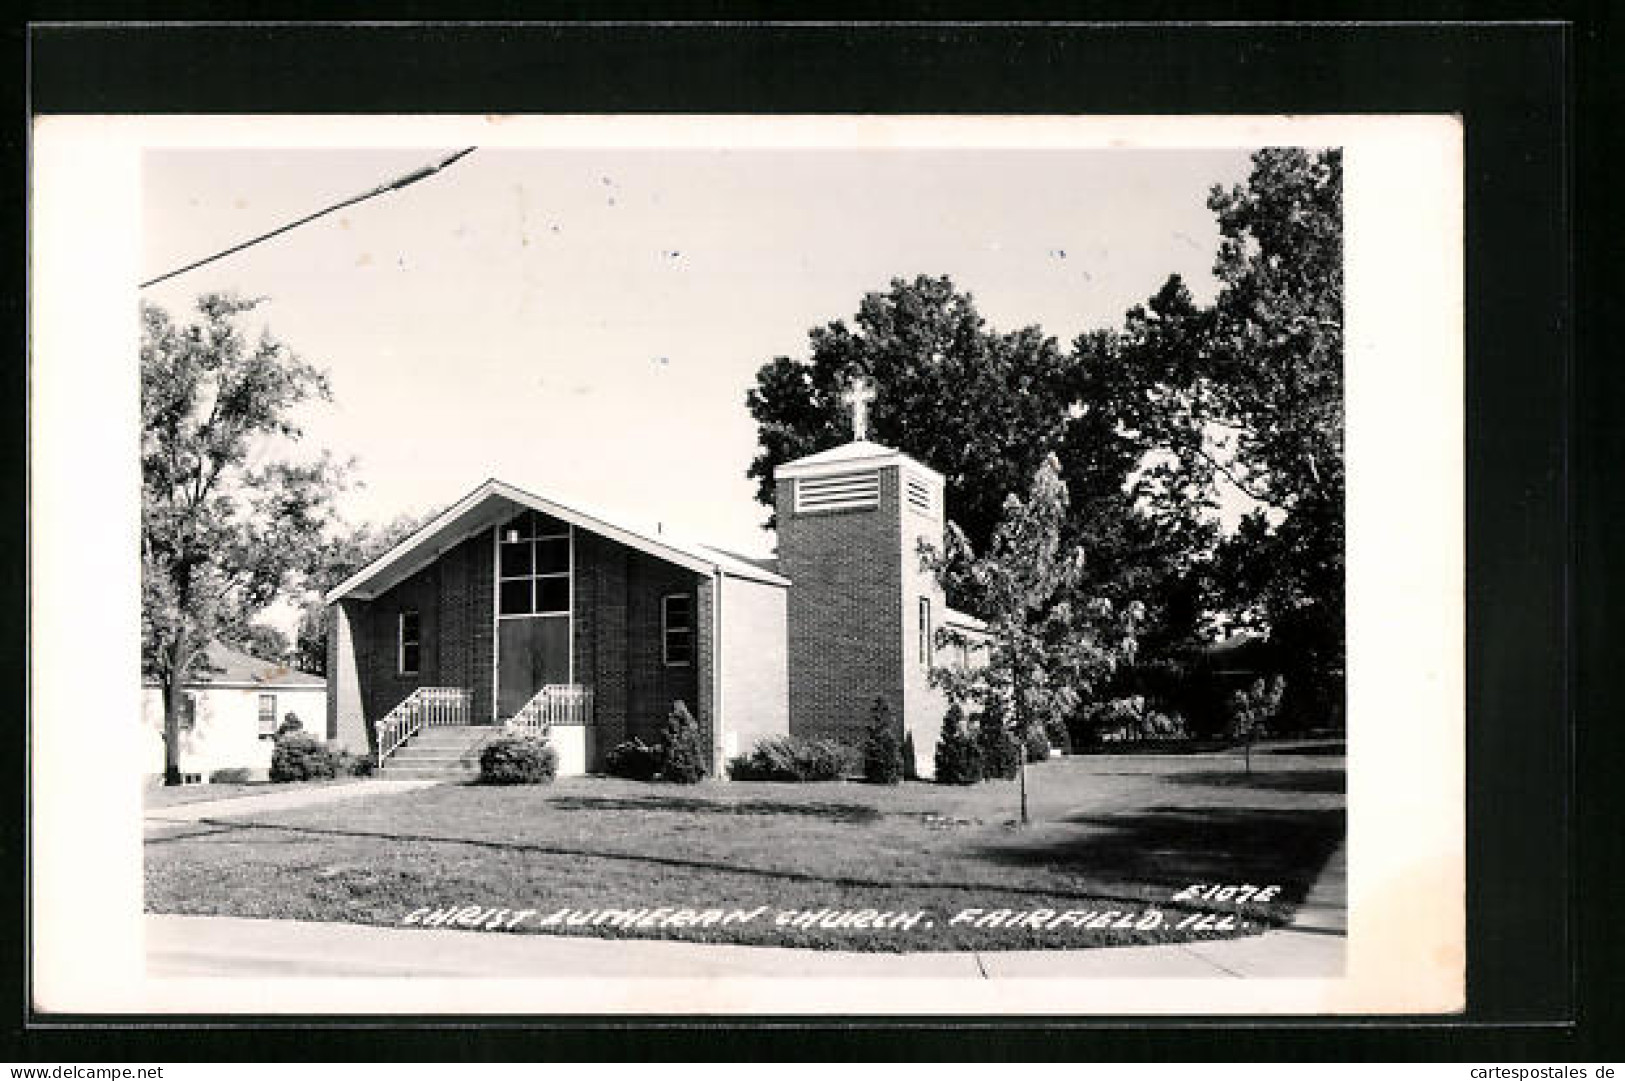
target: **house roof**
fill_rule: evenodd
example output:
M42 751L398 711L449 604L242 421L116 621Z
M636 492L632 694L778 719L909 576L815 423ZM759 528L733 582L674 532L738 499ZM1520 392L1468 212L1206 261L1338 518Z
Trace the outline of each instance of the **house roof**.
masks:
M282 663L260 659L213 640L206 648L204 657L194 666L193 674L183 686L199 686L243 688L323 689L327 684L323 677L300 671Z
M987 624L982 620L967 613L949 608L944 610L944 622L949 625L968 630L985 633L987 632Z
M907 462L916 470L941 483L942 475L902 452L868 440L859 440L833 447L783 464L775 468L774 478L814 475L857 466L878 466L903 462Z
M789 580L755 563L708 546L660 531L652 532L573 501L568 504L546 498L492 478L327 593L324 598L328 604L346 597L370 600L416 573L448 549L505 521L522 509L536 510L655 557L701 573L717 573L778 586L789 586Z

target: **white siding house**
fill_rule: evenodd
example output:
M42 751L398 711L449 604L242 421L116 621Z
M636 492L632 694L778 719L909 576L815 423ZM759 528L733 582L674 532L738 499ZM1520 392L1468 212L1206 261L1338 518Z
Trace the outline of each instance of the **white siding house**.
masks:
M264 779L269 769L276 730L290 714L300 719L305 731L320 740L325 732L326 684L324 679L214 643L192 679L183 689L185 705L182 717L180 768L187 783L207 783L215 770L247 768L255 779ZM143 688L144 775L162 777L164 765L164 707L161 688L149 681Z

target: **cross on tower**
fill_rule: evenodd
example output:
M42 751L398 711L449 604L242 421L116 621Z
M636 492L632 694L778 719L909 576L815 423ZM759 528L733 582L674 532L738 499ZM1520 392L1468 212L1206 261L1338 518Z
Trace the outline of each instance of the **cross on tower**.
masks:
M875 392L869 381L855 377L849 390L841 397L852 409L852 429L854 441L861 441L867 437L867 406L875 397Z

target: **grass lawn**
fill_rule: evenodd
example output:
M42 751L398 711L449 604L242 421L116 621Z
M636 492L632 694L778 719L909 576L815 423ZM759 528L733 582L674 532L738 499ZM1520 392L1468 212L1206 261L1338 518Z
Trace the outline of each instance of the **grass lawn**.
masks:
M171 786L156 785L143 790L143 807L151 810L213 800L262 795L276 792L354 783L362 778L342 777L324 781L303 782L298 784L275 784L269 781Z
M149 839L146 850L146 902L150 911L354 922L398 926L414 910L480 906L499 927L522 910L534 910L511 931L667 938L862 950L1073 948L1254 934L1287 921L1344 835L1344 758L1302 744L1255 748L1253 774L1243 775L1240 755L1070 757L1039 764L1029 772L1033 826L1018 830L1014 781L974 786L735 783L671 786L598 778L568 778L550 786L499 788L452 784L393 795L386 790L328 805L201 823L184 832ZM1268 904L1175 901L1175 894L1192 885L1280 887ZM898 915L894 925L803 926L806 912L868 910ZM695 913L621 928L608 924L606 910L664 909ZM757 912L749 921L704 922L705 910ZM1234 926L1178 926L1217 913L1229 914Z

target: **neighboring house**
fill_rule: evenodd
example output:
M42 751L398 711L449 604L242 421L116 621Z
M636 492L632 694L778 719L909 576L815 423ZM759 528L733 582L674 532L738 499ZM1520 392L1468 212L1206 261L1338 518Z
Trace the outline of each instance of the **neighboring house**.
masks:
M319 737L325 729L326 680L275 662L268 662L216 642L209 645L182 691L180 769L186 783L207 782L214 771L225 769L249 769L261 778L269 769L276 730L290 713L298 718L306 730ZM143 720L148 739L147 758L151 773L162 776L164 761L164 706L161 687L149 679L143 687Z
M918 769L928 777L947 701L926 677L932 665L975 664L981 651L936 646L940 626L980 635L981 623L947 608L940 584L920 566L918 543L944 544L943 477L900 452L861 439L781 466L776 472L778 559L751 559L647 529L496 480L490 480L330 592L327 738L352 751L390 752L403 731L423 725L492 725L516 718L549 721L565 774L597 769L605 751L626 738L655 739L674 701L685 701L706 735L713 775L723 776L726 760L768 735L829 736L860 745L876 698L884 698L913 738Z

